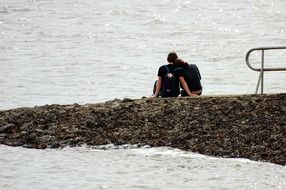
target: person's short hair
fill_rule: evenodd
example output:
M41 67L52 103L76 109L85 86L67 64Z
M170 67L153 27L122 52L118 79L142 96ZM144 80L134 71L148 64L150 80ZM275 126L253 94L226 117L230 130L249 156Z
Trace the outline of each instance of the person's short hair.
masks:
M177 65L181 64L182 65L187 63L181 59L175 59L177 60L173 63Z
M175 52L171 52L168 54L167 61L171 63L175 63L175 62L178 58L177 54Z

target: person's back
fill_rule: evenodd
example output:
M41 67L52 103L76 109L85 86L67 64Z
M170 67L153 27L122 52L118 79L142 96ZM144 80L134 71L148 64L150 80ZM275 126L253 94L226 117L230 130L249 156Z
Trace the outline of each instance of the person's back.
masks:
M189 64L180 59L177 59L175 63L175 65L180 65L183 69L183 75L189 89L192 94L201 95L202 92L201 77L198 67L194 64ZM182 96L188 96L188 95L185 90L182 90L181 93Z
M186 64L184 68L184 77L188 85L189 89L191 92L194 91L202 90L201 80L201 76L198 67L194 64Z
M174 64L175 62L178 58L177 54L174 52L170 52L168 55L167 60L169 64L161 66L158 71L158 79L155 83L153 91L154 95L154 97L160 97L158 96L165 97L177 97L180 93L180 78L183 78L183 69L177 65Z
M180 94L179 81L179 76L182 76L183 74L183 69L180 67L176 66L172 64L167 64L169 65L164 65L159 68L158 75L159 76L162 78L162 86L160 94L161 97L176 97Z

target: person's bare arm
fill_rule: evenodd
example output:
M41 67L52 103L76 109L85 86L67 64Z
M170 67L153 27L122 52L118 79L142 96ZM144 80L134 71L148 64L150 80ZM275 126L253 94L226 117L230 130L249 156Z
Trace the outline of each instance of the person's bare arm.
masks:
M191 93L185 80L183 76L182 76L180 77L179 78L180 82L184 89L187 93L189 96L195 96L195 95Z
M162 78L158 76L158 80L156 86L155 95L154 93L153 97L158 97L159 95L160 90L162 85Z

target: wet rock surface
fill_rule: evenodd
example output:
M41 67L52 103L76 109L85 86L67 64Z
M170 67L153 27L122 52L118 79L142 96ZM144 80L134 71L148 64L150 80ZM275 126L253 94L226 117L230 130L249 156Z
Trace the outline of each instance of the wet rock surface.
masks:
M208 155L223 157L246 158L259 161L266 161L282 165L286 165L286 94L274 94L272 95L255 95L203 97L192 98L188 97L159 99L159 98L133 100L129 99L108 101L104 103L81 105L76 104L70 105L48 105L31 108L21 108L4 111L0 111L0 143L12 146L21 146L29 148L58 148L68 146L79 146L83 144L92 145L102 145L111 143L116 145L129 144L135 144L155 146L169 146Z

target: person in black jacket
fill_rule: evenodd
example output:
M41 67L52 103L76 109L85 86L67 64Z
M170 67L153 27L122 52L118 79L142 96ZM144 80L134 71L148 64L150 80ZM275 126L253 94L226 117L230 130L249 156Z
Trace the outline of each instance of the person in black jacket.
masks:
M201 95L202 93L202 86L200 80L201 80L201 76L198 67L194 64L189 64L181 59L176 59L175 64L175 65L180 66L183 70L183 75L188 87L189 91L194 95ZM187 96L190 94L188 94L185 89L184 87L182 91L181 89L181 96ZM183 86L182 83L181 86Z
M180 92L180 83L183 88L186 94L186 95L193 96L195 95L190 92L190 91L186 82L184 78L184 71L180 64L175 64L175 63L178 58L177 54L174 52L170 52L168 55L167 60L169 64L161 66L158 71L158 79L155 83L153 91L154 94L153 97L160 97L158 96L165 97L175 97L179 96Z

